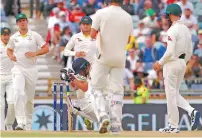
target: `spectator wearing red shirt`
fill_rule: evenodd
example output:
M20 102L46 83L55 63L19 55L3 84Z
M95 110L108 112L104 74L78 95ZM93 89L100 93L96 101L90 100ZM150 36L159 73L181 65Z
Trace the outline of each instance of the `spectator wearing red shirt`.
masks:
M79 23L82 17L84 17L86 15L82 10L82 8L78 5L76 5L73 9L72 13L70 17L70 21L75 23Z

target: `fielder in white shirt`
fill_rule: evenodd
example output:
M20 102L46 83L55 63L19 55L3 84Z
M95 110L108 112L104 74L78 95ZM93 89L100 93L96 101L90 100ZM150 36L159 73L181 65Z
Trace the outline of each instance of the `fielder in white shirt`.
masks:
M190 106L190 104L180 95L179 91L181 84L182 80L183 80L186 68L186 64L189 60L192 54L193 48L192 46L191 33L190 31L184 23L180 21L180 17L182 13L182 11L179 5L175 4L170 4L166 9L166 16L172 23L172 25L167 32L168 39L167 40L167 49L165 53L161 59L153 65L154 70L159 71L162 65L163 67L163 73L165 86L165 90L167 101L167 109L169 125L168 127L160 129L158 130L162 133L178 133L179 131L178 125L179 121L179 114L178 107L182 108L183 109L188 112L188 113L191 118L191 129L193 130L197 129L197 128L199 124L200 114L197 110Z
M36 66L36 64L37 56L45 54L49 51L48 47L42 37L37 33L28 29L28 22L27 18L25 14L21 13L16 16L16 21L19 28L19 31L12 35L8 44L8 46L7 53L10 59L14 61L14 68L12 69L13 79L13 80L15 103L14 102L16 118L18 124L16 128L16 130L31 130L32 122L32 114L34 107L34 100L36 83L38 76L38 70Z
M96 52L96 44L95 40L94 40L90 37L90 33L91 29L92 19L90 17L86 16L81 19L80 26L81 32L72 36L70 40L67 44L64 50L64 55L67 56L75 56L75 58L81 57L85 59L92 64L94 60Z
M92 67L91 75L91 79L90 83L92 87L92 93L94 94L95 106L94 111L99 113L97 117L100 124L99 133L107 133L109 124L111 123L111 133L119 133L121 129L122 123L122 114L123 98L124 94L123 85L124 72L126 56L126 46L130 39L129 38L133 32L133 28L132 17L126 12L121 8L122 0L111 0L110 6L103 9L97 11L94 17L91 32L91 36L94 40L97 36L96 43L99 53L98 57L96 58ZM110 108L110 116L108 115L104 95L104 91L108 91L109 104Z
M1 114L0 121L0 130L5 130L5 124L7 130L13 130L12 126L14 122L15 118L14 105L14 98L13 93L14 95L12 76L11 70L13 67L13 63L9 58L7 55L7 45L10 38L11 30L8 28L5 27L1 29L1 33L0 48L0 90L1 88L0 98L1 102L0 103L0 110ZM6 99L8 106L6 120L5 119L5 93L6 95Z

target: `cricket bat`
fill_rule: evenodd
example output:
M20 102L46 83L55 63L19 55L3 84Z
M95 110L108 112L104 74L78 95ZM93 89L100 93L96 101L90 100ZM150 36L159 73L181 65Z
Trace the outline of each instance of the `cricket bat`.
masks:
M70 106L72 106L70 97L70 93L69 84L66 84L66 89L67 93L66 91L67 98L66 96L66 102L68 109L68 131L71 132L72 132L73 124L73 118L72 107Z

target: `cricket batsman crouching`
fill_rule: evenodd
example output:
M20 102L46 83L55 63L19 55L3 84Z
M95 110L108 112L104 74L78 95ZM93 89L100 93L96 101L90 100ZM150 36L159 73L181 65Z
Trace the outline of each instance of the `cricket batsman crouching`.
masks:
M90 98L90 94L91 95L88 90L89 88L88 79L89 81L89 74L91 66L89 62L83 58L78 58L72 62L72 69L65 68L61 69L61 80L66 81L68 82L72 91L76 91L77 96L77 100L69 107L72 107L72 111L75 115L79 115L85 118L84 122L88 130L92 130L93 129L92 124L92 122L98 122L97 118L94 112Z

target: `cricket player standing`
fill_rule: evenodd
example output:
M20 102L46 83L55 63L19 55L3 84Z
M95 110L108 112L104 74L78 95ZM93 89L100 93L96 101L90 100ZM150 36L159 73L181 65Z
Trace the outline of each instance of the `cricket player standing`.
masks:
M156 71L160 70L161 66L163 66L163 74L165 81L165 90L167 101L167 111L168 115L169 127L163 128L159 130L160 132L169 133L178 133L179 131L178 127L179 119L179 115L178 106L186 111L187 111L191 118L191 129L193 130L197 129L197 127L199 123L200 114L197 110L190 106L190 104L181 96L179 92L180 86L184 76L186 67L186 64L189 60L192 54L193 47L192 46L191 33L187 27L180 21L180 17L182 13L182 11L179 5L175 4L171 4L167 6L166 11L166 17L171 21L172 25L167 32L168 37L167 42L167 49L163 57L157 62L153 65L153 67Z
M97 11L94 17L91 32L91 36L94 40L97 36L96 44L99 52L97 59L95 59L93 66L92 64L91 79L92 92L94 95L94 101L95 105L94 108L95 112L99 112L97 117L100 124L99 133L105 133L108 131L108 127L111 119L111 133L119 133L121 128L122 109L123 103L122 104L124 94L123 85L124 71L126 56L126 46L133 29L132 17L120 7L122 0L111 0L110 6L103 9ZM110 118L107 112L106 107L104 95L104 91L108 91L109 104L110 108Z
M35 88L37 79L38 77L38 71L36 66L36 62L37 56L42 55L48 52L49 51L48 47L42 37L37 33L28 29L28 20L25 14L21 13L16 16L16 21L19 28L19 31L12 35L8 44L8 46L7 53L10 59L14 61L14 66L12 70L13 77L14 97L14 103L16 118L18 124L16 128L16 130L31 130L32 116L34 105Z
M64 55L67 56L75 56L75 58L82 57L86 59L91 65L94 60L95 55L96 51L96 49L95 44L96 44L95 40L91 39L90 34L92 22L92 19L90 17L86 16L85 16L81 19L80 24L80 26L81 32L77 34L73 35L69 42L67 44L64 50ZM73 48L73 52L72 50Z
M9 130L13 130L12 126L14 122L15 118L14 105L14 98L13 93L14 95L12 76L11 70L13 67L13 63L9 58L7 55L7 45L9 41L11 33L10 29L5 27L1 29L0 54L0 78L1 76L0 81L1 94L0 92L1 99L0 108L1 116L0 121L1 125L0 126L0 130L5 130L5 123L6 125L6 129ZM5 92L6 94L6 100L8 104L7 114L6 121L5 118Z

